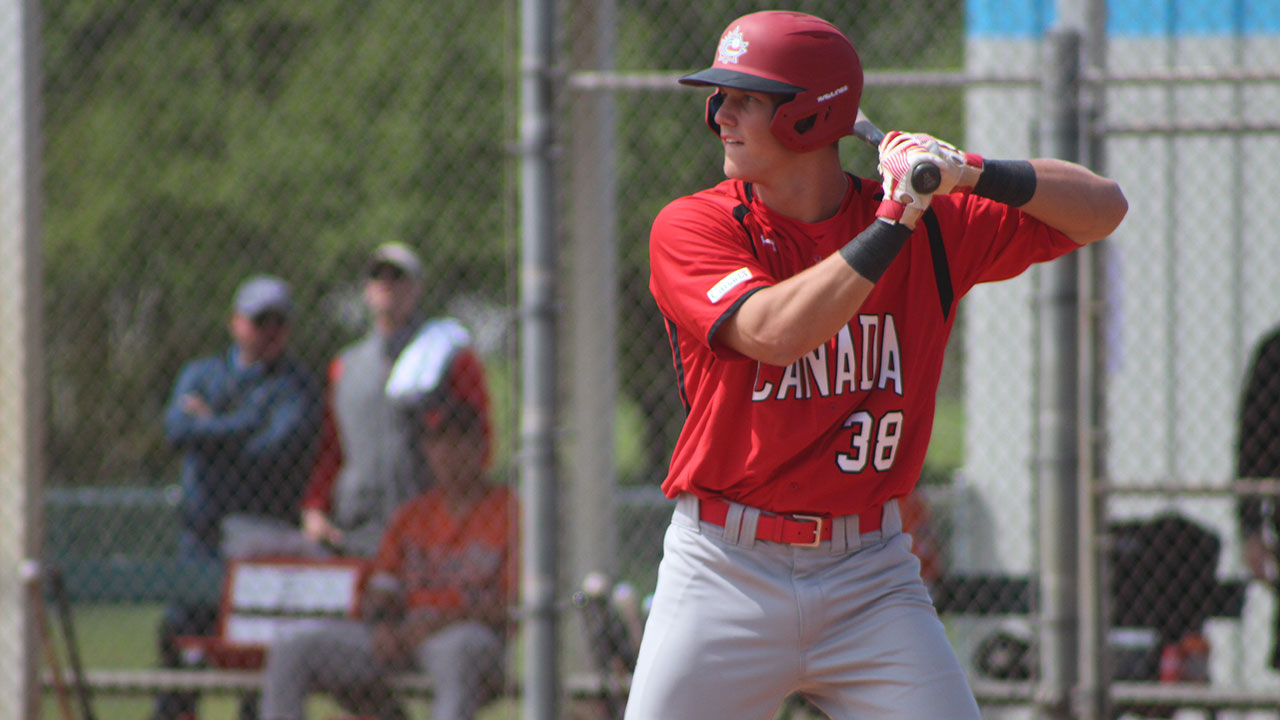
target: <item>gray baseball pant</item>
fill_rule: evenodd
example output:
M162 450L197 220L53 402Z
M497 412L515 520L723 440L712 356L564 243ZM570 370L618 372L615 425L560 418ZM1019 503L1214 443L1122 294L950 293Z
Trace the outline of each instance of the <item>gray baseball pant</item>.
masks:
M896 501L885 505L882 530L859 534L855 517L835 518L834 539L812 548L754 540L758 510L734 504L724 528L698 520L698 498L683 494L668 529L651 613L647 621L626 712L626 720L704 720L708 718L768 720L788 695L798 691L835 720L977 720L981 715L961 667L919 575L919 561L910 549L911 537L903 533Z

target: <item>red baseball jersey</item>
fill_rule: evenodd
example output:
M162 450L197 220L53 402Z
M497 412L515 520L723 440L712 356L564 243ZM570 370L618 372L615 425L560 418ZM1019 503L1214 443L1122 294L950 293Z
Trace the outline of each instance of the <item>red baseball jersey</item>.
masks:
M930 437L945 346L956 316L953 306L944 314L934 256L923 220L848 325L823 345L785 368L754 361L715 341L716 330L751 294L817 264L871 224L882 193L879 182L855 178L836 216L818 223L804 223L776 214L752 196L744 183L733 180L669 203L654 220L650 241L650 289L666 321L680 393L688 413L662 490L670 498L685 490L704 498L722 498L776 513L856 514L910 491L920 475ZM949 194L932 199L946 257L940 264L957 300L976 283L1016 277L1034 262L1051 260L1078 247L1064 235L1016 209L969 194Z

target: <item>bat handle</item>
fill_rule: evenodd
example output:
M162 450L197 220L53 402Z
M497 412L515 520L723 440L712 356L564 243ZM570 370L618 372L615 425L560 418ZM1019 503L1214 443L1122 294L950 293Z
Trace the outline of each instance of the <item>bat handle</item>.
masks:
M925 161L917 163L912 167L911 178L912 187L917 193L929 194L935 191L941 183L941 172L935 163Z

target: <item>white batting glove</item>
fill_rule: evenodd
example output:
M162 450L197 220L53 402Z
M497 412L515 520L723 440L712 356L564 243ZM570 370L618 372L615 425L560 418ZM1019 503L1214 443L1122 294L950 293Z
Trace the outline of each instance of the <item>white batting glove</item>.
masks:
M917 219L927 210L933 194L915 192L910 180L913 167L920 162L941 163L941 159L913 135L891 130L882 140L879 146L879 170L883 180L884 198L876 215L914 229Z
M883 139L880 146L882 166L888 158L890 170L897 176L909 178L919 163L927 162L938 168L940 176L940 184L932 193L944 194L957 190L970 190L975 185L983 170L984 162L982 155L961 151L951 144L924 133L903 133L894 130Z
M916 134L916 138L939 159L938 165L941 175L940 186L933 192L944 194L957 190L971 190L981 176L985 161L981 155L965 152L946 142L924 134Z

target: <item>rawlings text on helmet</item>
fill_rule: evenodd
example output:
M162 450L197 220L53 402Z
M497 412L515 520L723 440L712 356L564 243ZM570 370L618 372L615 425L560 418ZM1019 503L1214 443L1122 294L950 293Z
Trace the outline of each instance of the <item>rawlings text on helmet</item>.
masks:
M844 93L848 91L848 86L845 85L831 92L818 96L817 101L820 102L824 102Z

